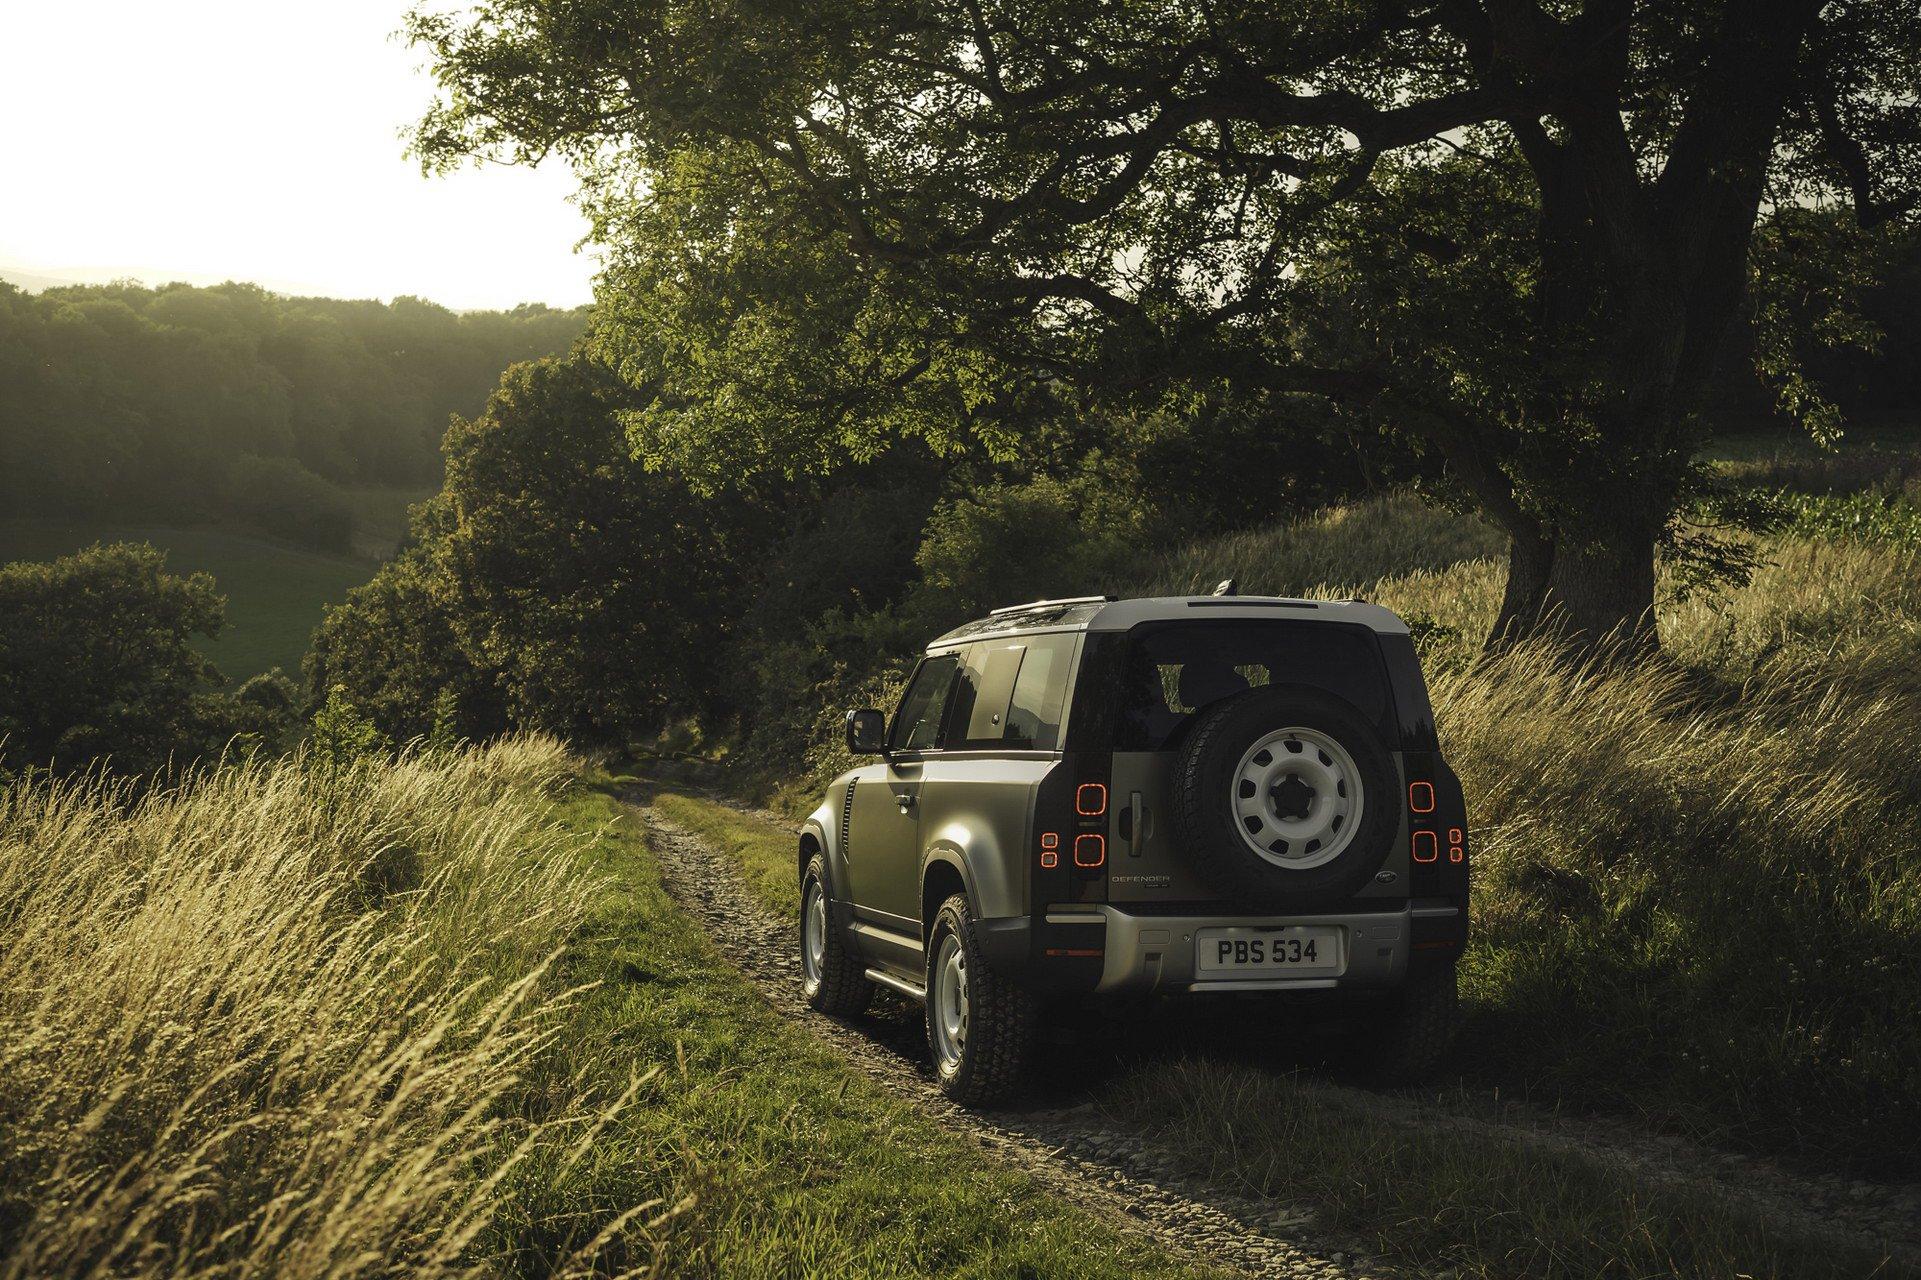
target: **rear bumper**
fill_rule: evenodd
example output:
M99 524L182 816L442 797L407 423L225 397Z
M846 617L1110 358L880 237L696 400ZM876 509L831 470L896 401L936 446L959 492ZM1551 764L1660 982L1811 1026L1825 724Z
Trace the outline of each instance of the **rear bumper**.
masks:
M1464 911L1455 903L1417 900L1399 912L1266 915L1138 916L1105 904L1059 905L1046 910L1047 926L1075 926L1089 934L1099 925L1101 965L1095 990L1104 993L1216 993L1396 986L1406 979L1410 965L1452 959L1460 949L1450 940L1465 937ZM1341 932L1341 961L1335 972L1292 977L1209 975L1197 970L1197 940L1200 930L1223 927L1269 930L1302 925L1334 927Z

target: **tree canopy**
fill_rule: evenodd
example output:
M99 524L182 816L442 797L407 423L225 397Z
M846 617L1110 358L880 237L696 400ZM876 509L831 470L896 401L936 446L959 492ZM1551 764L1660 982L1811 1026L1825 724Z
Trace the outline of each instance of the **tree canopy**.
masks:
M613 249L603 288L602 355L659 394L629 420L641 449L689 464L817 466L874 453L894 434L1001 441L1073 397L1177 408L1220 393L1284 405L1308 397L1329 422L1367 423L1435 457L1446 494L1494 518L1511 538L1509 589L1496 636L1547 624L1651 644L1656 546L1713 555L1681 518L1700 494L1701 402L1735 335L1788 408L1832 426L1786 346L1766 342L1765 300L1789 293L1799 254L1765 251L1758 224L1792 240L1797 208L1846 201L1863 229L1913 217L1921 174L1921 14L1905 1L1386 0L1248 5L945 0L909 5L493 0L467 12L418 11L410 32L433 56L441 90L415 141L429 163L563 153L582 170L598 235ZM1853 342L1868 337L1839 296L1824 333Z
M342 549L353 514L335 487L347 483L429 486L439 474L438 443L452 413L477 413L506 363L563 351L580 333L586 313L537 307L463 315L408 297L391 303L284 298L250 285L72 286L30 295L0 282L0 510L76 517L234 519L310 545Z

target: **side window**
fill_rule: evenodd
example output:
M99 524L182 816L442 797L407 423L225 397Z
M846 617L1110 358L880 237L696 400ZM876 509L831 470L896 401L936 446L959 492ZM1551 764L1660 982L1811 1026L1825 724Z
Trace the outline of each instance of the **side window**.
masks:
M1013 688L1004 736L1009 742L1040 750L1053 750L1058 747L1076 638L1073 634L1035 636L1030 642Z
M889 734L889 749L913 751L930 749L936 745L943 716L959 665L959 656L949 653L928 658L922 662L908 688L895 715Z
M949 719L947 747L958 749L1054 749L1058 743L1075 636L1071 635L1043 635L1018 639L980 642L971 646L956 686L954 710Z

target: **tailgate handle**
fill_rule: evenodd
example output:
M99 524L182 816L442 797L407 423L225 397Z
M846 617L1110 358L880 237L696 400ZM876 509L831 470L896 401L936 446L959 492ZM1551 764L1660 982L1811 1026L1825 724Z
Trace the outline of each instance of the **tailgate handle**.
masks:
M1127 806L1118 816L1119 834L1127 844L1129 857L1139 857L1142 853L1145 819L1142 791L1132 791Z

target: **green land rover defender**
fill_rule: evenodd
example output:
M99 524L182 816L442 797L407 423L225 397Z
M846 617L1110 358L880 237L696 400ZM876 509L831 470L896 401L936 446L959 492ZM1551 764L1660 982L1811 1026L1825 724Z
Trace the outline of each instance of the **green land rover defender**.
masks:
M929 1048L943 1089L966 1104L991 1103L1018 1086L1043 1009L1130 993L1202 998L1270 992L1282 1003L1331 1005L1357 1021L1357 1065L1383 1079L1409 1079L1431 1069L1445 1048L1455 1013L1455 966L1468 934L1468 854L1463 791L1441 755L1422 673L1407 626L1390 610L1364 603L1216 595L1149 599L1075 598L1008 607L929 644L891 719L869 708L847 714L848 747L879 760L839 777L799 837L800 938L806 995L815 1009L844 1016L864 1008L878 983L925 1004Z

